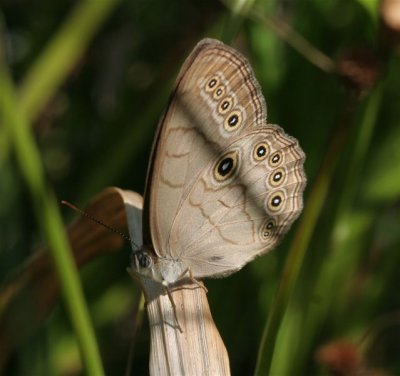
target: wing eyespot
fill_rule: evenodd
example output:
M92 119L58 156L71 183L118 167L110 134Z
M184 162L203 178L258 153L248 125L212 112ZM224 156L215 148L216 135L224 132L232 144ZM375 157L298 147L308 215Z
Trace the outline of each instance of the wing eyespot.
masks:
M271 172L268 179L269 185L273 187L277 187L281 185L282 185L286 178L286 172L284 168L282 167L279 168Z
M274 168L274 167L278 167L283 161L283 156L281 151L277 151L271 155L269 159L269 165Z
M231 108L233 104L233 101L231 97L227 97L222 100L221 101L218 107L218 112L223 115L225 115Z
M267 219L262 225L260 229L260 236L262 240L267 240L271 238L276 228L276 222L274 219L270 218L271 219Z
M270 194L267 200L267 210L271 213L276 213L280 211L283 207L284 205L285 195L283 191L275 191Z
M224 129L230 132L235 130L241 125L242 121L242 116L241 111L237 110L234 110L230 112L230 114L225 118L224 123Z
M222 85L221 85L217 87L213 93L213 97L215 100L219 100L225 93L225 87Z
M238 167L238 151L233 151L225 154L218 160L214 167L213 172L214 177L218 182L222 182L227 180L233 176L236 172Z
M214 76L208 80L205 86L206 93L207 92L213 92L219 84L220 83L220 79L216 76Z
M270 147L269 149L269 145L265 142L261 142L256 145L253 150L253 156L254 160L258 161L258 162L262 161L266 159L269 153Z

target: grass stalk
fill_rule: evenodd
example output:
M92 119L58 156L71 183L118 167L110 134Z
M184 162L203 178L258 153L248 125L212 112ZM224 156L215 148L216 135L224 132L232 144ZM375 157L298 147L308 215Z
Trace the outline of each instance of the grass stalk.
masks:
M27 120L18 106L14 88L3 58L0 62L0 121L7 133L12 145L21 172L30 191L36 217L38 224L51 252L55 267L59 278L64 299L71 321L77 337L86 371L88 375L104 375L96 341L78 274L65 233L63 224L54 192L46 183L45 176L39 151L36 145Z

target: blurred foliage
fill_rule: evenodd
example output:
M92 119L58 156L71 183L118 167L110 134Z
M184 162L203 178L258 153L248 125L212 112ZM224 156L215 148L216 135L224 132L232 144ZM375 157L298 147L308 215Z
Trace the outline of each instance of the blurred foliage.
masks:
M270 374L289 375L326 374L341 362L339 344L327 355L322 345L344 341L354 344L354 352L360 355L354 367L385 370L389 374L400 374L400 298L397 266L400 262L400 90L400 67L396 31L384 29L378 11L378 1L344 0L254 1L258 13L270 20L282 20L323 53L340 62L349 51L366 50L378 60L381 70L375 85L363 87L363 95L354 100L355 88L337 74L321 70L300 53L274 29L240 9L214 1L120 1L106 9L90 32L88 25L94 18L90 2L42 1L34 6L26 0L2 0L1 5L1 54L5 56L19 96L21 109L29 120L40 152L47 180L60 200L65 199L82 206L105 187L112 186L143 192L147 163L154 131L180 66L197 41L206 36L233 42L250 59L267 101L269 122L279 124L298 139L307 156L306 169L308 180L304 214L275 251L256 260L229 278L206 281L211 310L228 350L233 375L254 373L257 361L266 362ZM125 373L130 346L134 342L133 373L147 374L149 343L146 321L133 340L134 314L139 291L125 271L130 254L127 249L100 258L81 270L82 281L107 376ZM0 277L4 282L34 251L43 240L34 212L35 207L16 161L8 133L0 122ZM83 365L65 305L60 302L40 329L13 354L5 370L8 375L43 374L83 374ZM81 24L82 30L63 28L67 22L77 20L77 10L88 12L88 23ZM297 261L298 274L284 275L295 251L303 246L305 251ZM261 346L262 331L271 312L280 312L266 334L272 341ZM61 60L45 60L50 47L64 51ZM280 301L276 294L287 281L294 284ZM41 81L47 76L55 80L48 87ZM67 223L75 214L62 210ZM326 187L325 195L320 192L324 183ZM62 30L66 39L58 39ZM303 238L309 230L309 241Z

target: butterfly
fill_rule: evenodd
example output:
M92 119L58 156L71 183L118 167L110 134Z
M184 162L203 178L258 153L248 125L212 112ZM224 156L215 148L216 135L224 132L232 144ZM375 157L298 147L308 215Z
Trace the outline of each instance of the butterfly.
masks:
M143 219L143 246L133 252L131 269L143 278L149 278L162 284L167 289L176 282L188 277L194 281L207 277L222 277L237 271L254 258L274 248L301 212L306 179L303 167L305 156L296 139L286 134L279 126L267 124L265 101L250 65L244 56L234 49L214 39L204 39L198 43L182 67L166 110L160 121L155 137L149 164L144 198Z

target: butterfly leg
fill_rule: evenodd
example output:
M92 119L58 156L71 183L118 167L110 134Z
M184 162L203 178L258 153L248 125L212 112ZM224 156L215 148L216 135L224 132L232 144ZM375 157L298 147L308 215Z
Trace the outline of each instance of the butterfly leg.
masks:
M164 286L170 301L173 311L176 323L178 328L181 333L183 333L183 331L180 325L177 315L176 306L172 295L168 285L163 283Z
M189 280L193 283L200 287L201 288L207 293L208 293L208 289L204 286L205 285L196 279L194 277L190 268L188 267L181 275L179 278L180 279L184 277L187 273L189 276Z

